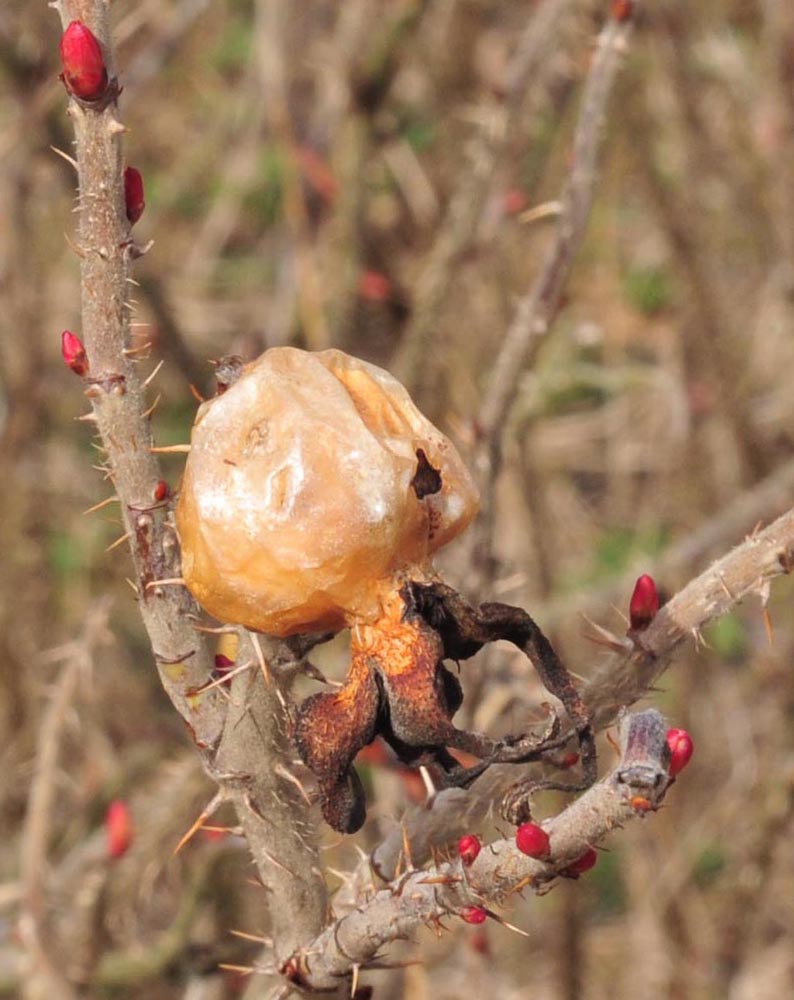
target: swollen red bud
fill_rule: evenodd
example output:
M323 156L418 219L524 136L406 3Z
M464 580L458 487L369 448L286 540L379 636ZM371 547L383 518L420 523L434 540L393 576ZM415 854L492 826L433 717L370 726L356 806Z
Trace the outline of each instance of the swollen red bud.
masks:
M68 91L76 97L89 101L98 99L107 88L108 77L101 46L97 38L82 21L74 20L67 27L61 39L60 50L63 71L61 77Z
M669 729L666 737L671 753L670 763L668 770L671 777L677 776L688 764L692 756L694 748L693 741L688 731L678 728Z
M516 845L521 852L533 858L544 859L550 855L550 840L548 835L541 827L533 823L529 822L520 825L516 832Z
M565 868L561 870L559 874L566 877L576 879L589 870L597 864L598 856L596 850L591 847L586 850L581 856L573 861Z
M619 22L624 22L631 18L634 6L633 0L613 0L611 11L613 18Z
M80 338L70 331L63 331L61 337L61 345L62 357L66 365L71 371L80 376L86 375L89 369L88 362L84 346Z
M655 581L648 574L640 576L637 580L631 597L629 609L631 628L636 631L644 630L651 622L659 610L659 597Z
M127 167L124 172L124 187L126 215L131 225L135 224L143 213L145 207L143 179L141 173L134 167Z
M632 797L630 800L630 806L636 813L643 814L653 809L653 806L650 800L646 797L637 795Z
M463 865L467 867L473 864L480 852L481 848L481 844L478 838L474 835L464 835L458 842L458 851L462 861Z
M487 913L485 909L479 906L473 905L469 905L462 908L460 915L465 922L476 925L484 923L487 918Z
M364 270L359 277L358 288L360 296L365 300L378 303L386 302L391 297L392 286L388 277L381 272L374 270Z
M164 480L158 480L153 491L154 498L156 502L163 502L171 496L171 491L168 483Z
M112 859L119 859L126 853L133 841L133 827L131 814L127 803L122 800L114 800L108 806L105 817L106 845L107 856Z

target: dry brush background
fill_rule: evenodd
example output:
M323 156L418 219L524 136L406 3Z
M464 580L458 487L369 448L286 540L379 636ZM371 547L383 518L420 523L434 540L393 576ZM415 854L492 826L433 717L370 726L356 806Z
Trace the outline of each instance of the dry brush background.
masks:
M590 0L388 0L220 2L143 0L112 6L128 160L145 174L148 208L135 233L155 245L135 268L136 338L152 342L150 368L166 360L153 385L158 443L184 442L196 405L188 386L212 392L211 359L233 351L251 357L273 344L342 348L401 373L424 410L471 455L487 376L519 297L532 285L554 233L554 208L570 168L572 136L594 43L608 11ZM528 608L575 671L589 677L603 654L583 636L583 613L618 633L635 576L650 571L669 594L791 503L794 480L794 174L794 13L780 0L643 3L611 97L592 215L554 325L523 378L507 424L490 554L463 544L443 559L449 581ZM49 147L71 152L72 135L57 74L58 18L42 3L7 3L0 12L0 358L0 466L3 484L0 599L0 995L38 997L34 968L55 962L66 984L91 982L86 995L219 1000L252 987L217 963L249 964L259 947L228 932L268 935L242 838L196 838L174 859L173 847L214 792L157 680L132 594L124 547L105 552L120 532L112 506L80 516L108 494L85 424L80 386L58 358L58 333L80 328L77 261L71 248L74 170ZM494 924L423 935L399 954L426 964L369 976L378 997L727 997L743 1000L790 995L793 989L794 786L791 579L772 587L770 644L758 600L750 600L679 655L652 701L695 738L696 756L657 816L612 837L592 874L511 908L507 919L530 932L525 940ZM500 649L463 667L466 701L457 722L499 732L519 728L545 695L525 662ZM374 849L417 788L405 775L370 762L366 774L374 807L358 843ZM119 862L105 858L101 816L114 797L129 801L137 827L133 847ZM55 914L51 950L33 954L17 923L22 904ZM356 848L326 831L323 858L337 871L355 867ZM343 649L317 655L328 670L343 668ZM172 486L179 482L179 456L167 459ZM43 829L24 823L35 800ZM557 812L563 801L547 795L539 810Z

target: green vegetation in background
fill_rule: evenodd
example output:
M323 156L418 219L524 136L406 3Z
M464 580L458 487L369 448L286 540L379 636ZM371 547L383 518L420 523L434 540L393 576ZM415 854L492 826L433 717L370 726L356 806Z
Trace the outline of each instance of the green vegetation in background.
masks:
M709 844L701 850L695 862L693 869L693 880L702 888L711 885L726 866L725 854L720 846L716 844Z
M210 63L213 69L224 75L234 74L249 62L253 36L248 3L240 3L238 13L240 17L236 20L231 19L226 23L225 28L218 40L217 44L210 54Z
M624 912L626 908L626 892L621 867L621 852L616 849L611 850L599 850L598 855L598 861L594 868L582 877L591 883L591 889L594 899L594 908L599 914L611 916Z
M736 614L731 613L724 616L711 623L704 631L704 638L706 643L719 659L738 662L744 659L747 651L747 637L745 625Z
M649 317L655 316L671 307L674 300L672 284L669 276L664 268L656 266L635 266L627 269L623 275L623 291L628 301L638 312Z

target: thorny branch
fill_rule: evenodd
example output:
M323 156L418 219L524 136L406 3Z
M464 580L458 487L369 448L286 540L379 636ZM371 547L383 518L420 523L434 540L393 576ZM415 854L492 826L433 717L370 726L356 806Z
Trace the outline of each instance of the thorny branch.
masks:
M536 860L521 853L512 840L499 839L482 850L471 867L465 868L460 860L433 865L424 871L413 868L407 858L408 871L385 888L379 890L325 930L308 948L294 955L283 971L296 982L314 990L333 990L358 967L365 968L385 945L410 936L420 927L460 913L468 905L503 904L523 888L539 889L555 879L568 865L605 836L637 815L635 796L648 801L647 810L659 806L670 783L667 771L669 752L665 738L666 724L654 709L624 719L621 726L621 760L614 770L544 826L552 844L549 861Z
M277 951L289 952L321 928L325 914L325 888L307 829L306 806L289 778L284 731L286 717L277 684L252 683L249 675L236 678L229 698L218 686L200 691L212 673L213 659L204 636L194 627L197 608L184 586L159 586L157 580L179 578L179 550L169 502L154 502L155 488L161 476L153 445L145 394L130 340L131 263L142 252L133 242L124 207L122 137L126 129L119 119L114 83L108 0L60 0L56 5L65 28L74 18L84 21L101 42L112 83L107 99L89 106L72 98L67 109L75 128L80 200L77 246L81 268L82 332L91 371L84 378L95 424L107 457L106 472L120 498L125 535L129 537L135 570L139 606L153 649L164 688L189 727L207 770L221 785L221 798L234 802L278 920L273 919ZM263 643L264 654L275 666L296 659L289 646Z
M772 580L789 573L794 565L794 509L790 510L764 529L755 534L700 574L663 606L647 630L637 640L612 638L614 646L581 693L596 733L612 724L621 708L628 707L646 695L672 661L676 649L689 638L699 642L701 630L710 622L725 614L746 598L757 598L762 609L766 605ZM447 845L484 820L498 800L515 781L515 770L498 768L480 778L468 793L456 788L439 791L429 806L413 807L404 816L401 824L373 851L372 864L385 879L393 879L403 846L403 828L410 841L415 862L423 863L430 857L433 848Z

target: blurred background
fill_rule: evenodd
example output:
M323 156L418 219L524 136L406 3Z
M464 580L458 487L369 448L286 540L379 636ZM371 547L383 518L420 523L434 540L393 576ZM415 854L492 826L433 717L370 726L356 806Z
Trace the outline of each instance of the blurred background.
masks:
M143 0L112 5L127 160L145 176L147 209L134 233L154 245L135 267L135 341L149 346L145 371L166 359L151 388L158 444L186 442L198 396L213 392L211 360L232 352L251 358L269 346L340 347L400 374L424 411L470 455L489 369L520 297L530 288L553 236L584 81L608 5L587 0L260 0ZM794 148L794 7L781 0L656 0L643 4L608 110L604 149L591 221L552 331L522 382L505 431L505 461L497 487L489 594L529 608L577 674L590 675L600 651L583 637L583 613L618 633L636 575L647 571L671 594L715 558L791 505L794 486ZM217 964L248 965L259 945L229 933L267 934L243 840L222 831L201 833L175 858L172 849L213 793L159 684L133 598L113 504L82 514L111 494L86 423L80 385L59 359L59 332L80 329L78 261L71 247L76 178L68 161L72 132L58 75L59 20L46 4L11 2L0 8L0 479L4 483L0 527L0 996L37 997L29 963L43 960L17 920L28 908L49 914L52 952L79 996L223 999L251 989L248 979ZM452 928L437 941L429 931L399 955L426 963L368 977L380 998L768 998L794 995L794 715L792 584L784 578L771 594L771 640L757 602L718 622L665 676L652 702L695 738L696 755L658 815L612 837L594 872L509 911L528 939L494 925ZM493 730L517 728L545 696L527 664L500 649L463 667L468 696L457 722ZM371 849L421 787L373 750L362 767L375 807L357 842ZM111 800L123 800L135 824L131 845L116 859L106 845L103 817ZM358 861L353 842L324 831L329 866L345 870ZM464 545L444 558L446 578L466 592L469 555ZM329 671L345 671L342 640L317 657ZM182 458L165 456L167 478L177 488ZM45 793L35 779L45 766L54 779ZM541 814L563 805L552 796L538 802Z

